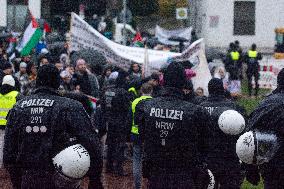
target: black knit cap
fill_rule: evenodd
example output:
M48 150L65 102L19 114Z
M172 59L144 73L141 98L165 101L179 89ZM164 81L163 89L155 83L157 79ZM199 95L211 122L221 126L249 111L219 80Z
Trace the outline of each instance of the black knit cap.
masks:
M164 74L164 78L165 86L169 87L173 87L181 89L185 86L187 80L186 79L185 71L183 66L181 64L174 62L167 67Z
M217 78L214 78L210 80L208 84L208 91L210 95L213 94L218 94L223 95L225 91L224 88L222 80Z
M277 78L277 84L278 88L284 88L284 68L282 69L281 70L278 75Z
M186 85L185 83L184 89L193 90L193 84L191 80L187 80Z
M46 65L44 65L39 68L37 77L36 82L36 87L48 87L56 89L58 89L60 85L60 75L59 71L54 65L50 64Z
M2 70L11 69L12 67L12 66L9 62L5 61L7 62L1 62L2 65L0 67Z

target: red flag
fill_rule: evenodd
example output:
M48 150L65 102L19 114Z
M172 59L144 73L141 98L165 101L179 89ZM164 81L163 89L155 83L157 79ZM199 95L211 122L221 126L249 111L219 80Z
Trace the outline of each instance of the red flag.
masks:
M51 28L47 22L44 22L44 30L46 33L50 33L51 32Z
M31 14L32 24L33 29L34 28L38 28L39 26L38 22L37 22L35 17L30 13Z
M142 37L140 32L137 32L133 40L133 42L140 41L142 41Z

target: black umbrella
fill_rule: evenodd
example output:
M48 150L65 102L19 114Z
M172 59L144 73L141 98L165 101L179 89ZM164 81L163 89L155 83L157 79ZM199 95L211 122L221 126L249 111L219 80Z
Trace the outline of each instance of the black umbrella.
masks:
M182 43L180 42L184 43L182 42L186 42L190 41L185 38L176 36L173 36L171 37L167 40L179 42Z
M72 52L71 55L70 60L71 58L71 64L75 65L77 60L80 58L83 58L90 66L93 70L94 71L102 70L103 66L107 63L107 61L104 55L98 51L90 49L84 49L76 52Z

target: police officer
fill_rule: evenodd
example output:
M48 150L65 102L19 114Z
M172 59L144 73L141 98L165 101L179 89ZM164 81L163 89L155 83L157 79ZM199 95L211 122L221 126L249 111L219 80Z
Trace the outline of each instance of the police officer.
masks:
M278 141L278 145L275 141L269 145L265 144L264 148L256 148L259 150L255 151L256 147L251 151L251 160L255 161L260 159L260 157L265 155L267 157L261 157L266 161L259 166L262 177L264 180L264 189L273 189L284 188L284 150L283 145L284 133L283 120L284 116L283 112L284 92L284 68L279 73L277 79L277 89L273 91L273 93L264 99L258 106L251 114L249 118L247 130L260 132L265 133L267 137L271 134L277 135ZM248 172L249 176L249 181L257 185L259 181L259 173L255 172ZM279 146L275 154L270 154L275 150L271 150L275 144ZM246 150L241 153L246 153L250 151ZM245 138L248 139L248 137Z
M101 147L96 133L92 128L90 119L83 107L79 102L59 96L56 91L60 84L60 77L58 69L54 66L49 64L41 66L38 72L36 83L37 89L34 94L19 101L9 113L5 136L4 153L4 166L8 169L11 176L11 180L14 188L20 189L34 189L38 188L47 189L52 189L59 188L58 183L55 176L56 171L67 172L62 167L55 170L52 159L61 151L74 143L82 144L86 149L91 159L88 174L90 181L89 188L103 188L100 178L102 169ZM73 157L70 155L65 161ZM75 172L81 170L79 166Z
M224 133L220 128L219 123L220 119L219 118L224 111L229 110L235 110L239 112L245 116L244 109L226 98L222 80L217 78L214 78L209 81L208 86L209 95L208 99L200 104L202 106L207 110L210 115L212 122L211 128L214 133L215 138L214 139L215 142L211 149L213 150L209 152L208 158L209 162L208 166L213 173L216 181L216 185L221 189L232 188L240 188L243 180L241 173L241 166L238 158L235 152L235 145L238 135L230 135L230 133ZM241 129L245 129L242 126Z
M225 63L225 67L228 72L229 72L230 76L230 80L238 80L242 78L240 76L242 67L241 62L241 55L238 51L234 43L230 44L230 45L232 49L231 52L230 50L226 56Z
M129 86L128 93L129 91L130 100L132 101L139 97L139 91L143 83L143 81L139 78L134 78L134 80L133 78L129 84Z
M262 59L262 54L257 51L256 50L256 45L254 44L252 44L251 48L247 53L245 56L245 61L247 65L247 71L246 71L248 82L248 88L249 96L253 95L252 94L252 77L254 77L255 83L255 96L259 95L258 94L259 84L258 85L259 75L259 63L258 61Z
M141 97L137 98L133 101L131 106L132 118L131 136L131 140L133 143L133 171L134 179L135 189L139 189L141 188L142 176L142 143L139 136L139 127L135 122L136 111L137 105L139 109L143 108L144 101L151 99L152 99L151 95L153 91L153 89L152 85L148 83L144 83L141 88L140 92L142 93Z
M118 73L118 76L114 82L110 81L112 85L108 87L102 96L101 103L101 108L108 131L107 132L107 138L106 142L108 146L107 159L107 163L106 167L108 172L113 172L118 175L123 176L127 176L123 168L124 160L124 152L126 148L126 141L129 134L129 128L131 118L129 116L130 99L129 94L126 90L127 90L127 82L129 78L129 74L121 69Z
M135 121L139 126L139 134L144 145L143 176L149 179L149 188L161 188L165 189L170 188L204 188L203 184L207 184L209 180L208 174L204 172L202 166L205 160L208 149L208 138L211 137L209 129L210 120L208 120L208 113L200 107L187 102L183 100L183 94L182 89L186 82L186 78L184 69L179 63L171 63L166 70L164 75L165 85L165 92L159 97L145 101L142 109L137 108L136 112Z

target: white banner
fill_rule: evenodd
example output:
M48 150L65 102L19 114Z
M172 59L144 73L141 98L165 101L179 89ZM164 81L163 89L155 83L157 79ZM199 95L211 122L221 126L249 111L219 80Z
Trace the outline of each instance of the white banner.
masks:
M187 39L190 43L191 37L192 27L183 28L181 29L171 30L167 30L157 25L155 29L155 37L157 37L160 42L164 44L171 45L179 45L179 42L176 42L168 40L171 37L181 37Z
M197 40L185 50L181 53L177 53L162 51L147 49L146 54L144 48L132 47L124 46L116 43L108 39L101 34L93 28L76 14L72 12L71 23L71 27L70 31L71 35L71 42L70 51L76 51L84 49L91 49L96 50L102 53L106 57L109 62L126 70L128 70L131 63L136 62L142 64L147 60L147 69L151 73L159 70L165 65L172 61L176 61L189 60L194 63L195 67L193 68L196 73L197 77L192 79L195 88L201 87L205 90L207 95L207 85L211 77L208 67L207 61L205 55L205 47L203 39Z
M259 85L260 88L272 89L272 90L276 89L277 85L277 78L278 74L284 66L284 60L282 59L276 59L272 57L263 57L263 58L260 62L259 60L260 69L259 67L260 72Z

